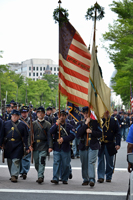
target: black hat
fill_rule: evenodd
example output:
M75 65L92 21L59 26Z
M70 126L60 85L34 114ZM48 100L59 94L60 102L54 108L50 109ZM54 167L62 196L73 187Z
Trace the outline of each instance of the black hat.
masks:
M20 110L20 114L22 112L28 112L29 111L28 106L22 106Z
M7 104L6 107L11 107L11 105L9 104Z
M37 110L37 112L41 111L45 113L45 108L42 106L40 106Z
M27 107L29 108L30 107L32 110L33 106L31 103L30 106L28 105Z
M61 114L67 115L67 112L65 110L61 110L60 113Z
M13 107L17 107L17 103L15 101L13 104Z
M50 110L52 111L52 107L47 107L46 111L47 109L47 111Z
M16 101L12 100L10 101L10 105L11 103L14 104L15 102Z
M120 114L122 114L121 110L119 113Z
M20 112L17 110L13 109L11 113L11 115L16 114L16 115L20 115Z
M82 108L82 111L83 113L88 112L89 108L90 107L86 106Z

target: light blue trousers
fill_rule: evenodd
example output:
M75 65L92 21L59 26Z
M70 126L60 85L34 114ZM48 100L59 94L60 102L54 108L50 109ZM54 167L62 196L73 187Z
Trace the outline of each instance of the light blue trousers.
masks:
M41 164L41 158L42 156L45 157L47 156L47 152L45 151L33 151L33 157L35 164L35 169L37 170L38 174L38 178L44 178L45 164Z
M22 160L15 158L13 159L7 159L7 161L9 172L11 176L16 176L17 178L20 172L20 161Z
M88 150L81 151L81 150L79 151L81 164L82 172L83 183L84 182L90 182L90 181L95 183L95 176L96 162L98 154L98 150L93 150L90 148L88 148Z

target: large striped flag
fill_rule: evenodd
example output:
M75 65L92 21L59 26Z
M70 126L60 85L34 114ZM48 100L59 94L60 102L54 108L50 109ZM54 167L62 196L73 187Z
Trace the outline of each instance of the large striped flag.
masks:
M83 40L73 26L67 21L62 23L62 26L59 27L59 89L61 93L62 94L66 96L67 96L68 100L69 101L76 104L77 105L84 106L88 106L88 86L90 67L90 62L91 56ZM61 13L60 11L60 18L65 16Z

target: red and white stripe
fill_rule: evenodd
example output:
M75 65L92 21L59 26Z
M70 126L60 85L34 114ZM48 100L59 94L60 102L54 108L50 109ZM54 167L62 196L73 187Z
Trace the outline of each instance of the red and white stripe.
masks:
M68 100L79 105L84 106L88 106L88 84L89 80L90 64L91 56L84 42L78 33L79 32L75 32L73 39L68 52L67 58L66 60L61 56L63 55L59 54L59 89L62 94L68 97Z

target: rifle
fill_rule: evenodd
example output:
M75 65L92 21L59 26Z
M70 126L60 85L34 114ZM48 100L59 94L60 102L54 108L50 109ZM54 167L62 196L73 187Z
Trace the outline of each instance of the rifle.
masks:
M4 152L4 146L3 144L2 155L2 163L5 163Z
M29 104L29 109L30 123L30 132L31 142L31 146L33 150L33 148L34 136L33 125L32 121L32 117L31 104ZM33 165L33 151L32 149L31 152L31 162Z

